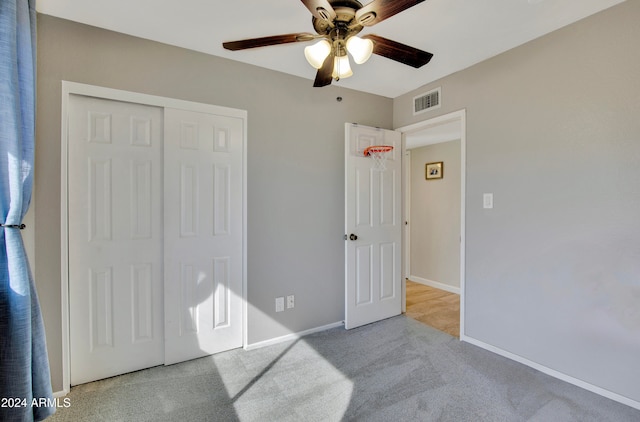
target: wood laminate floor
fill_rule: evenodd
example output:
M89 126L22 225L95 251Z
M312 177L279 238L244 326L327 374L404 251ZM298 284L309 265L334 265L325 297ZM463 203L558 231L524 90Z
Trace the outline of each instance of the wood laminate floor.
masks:
M445 332L455 337L459 337L460 325L460 295L407 280L406 283L406 316L421 322L432 327Z

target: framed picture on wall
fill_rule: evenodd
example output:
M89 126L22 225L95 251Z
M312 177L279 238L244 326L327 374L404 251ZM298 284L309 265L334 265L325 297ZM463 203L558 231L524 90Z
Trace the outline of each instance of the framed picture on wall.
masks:
M438 179L442 179L443 177L443 162L434 162L432 163L427 163L426 166L426 178L427 180Z

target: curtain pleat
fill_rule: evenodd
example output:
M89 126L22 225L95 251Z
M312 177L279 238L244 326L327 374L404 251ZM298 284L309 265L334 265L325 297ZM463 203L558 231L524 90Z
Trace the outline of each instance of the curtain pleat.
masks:
M22 239L20 224L30 204L33 180L34 146L35 142L36 30L35 0L0 0L0 225L0 321L0 399L4 400L0 410L0 421L24 421L43 420L55 411L55 403L52 396L44 327L34 282L30 269Z

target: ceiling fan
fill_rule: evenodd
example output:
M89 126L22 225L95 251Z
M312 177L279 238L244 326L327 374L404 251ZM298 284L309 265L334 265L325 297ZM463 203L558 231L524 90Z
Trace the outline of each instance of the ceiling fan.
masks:
M363 64L373 53L419 69L431 60L433 54L372 34L368 34L361 37L356 36L365 28L372 26L394 15L420 3L425 0L374 0L364 6L357 0L301 0L313 15L312 23L317 35L309 33L296 33L233 41L223 43L223 48L234 51L297 42L307 42L320 39L318 43L305 48L305 57L314 68L318 69L313 87L321 87L330 85L333 79L338 80L352 75L348 54L349 52L356 63Z

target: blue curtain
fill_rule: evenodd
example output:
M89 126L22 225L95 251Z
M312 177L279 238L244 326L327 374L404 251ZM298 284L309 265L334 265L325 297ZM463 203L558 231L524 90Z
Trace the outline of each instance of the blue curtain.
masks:
M43 420L56 410L52 396L44 327L34 283L29 267L21 235L22 221L30 202L32 189L35 133L35 63L36 23L35 0L0 0L0 225L0 321L0 397L3 401L0 407L0 421L24 421Z

